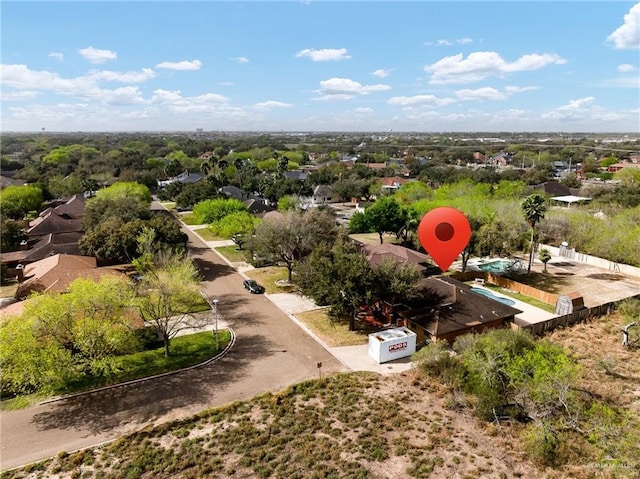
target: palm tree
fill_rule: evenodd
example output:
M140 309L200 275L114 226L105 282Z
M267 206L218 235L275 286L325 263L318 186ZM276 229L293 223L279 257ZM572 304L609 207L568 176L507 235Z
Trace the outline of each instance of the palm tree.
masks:
M521 208L525 219L531 228L531 247L529 255L529 260L527 273L530 273L535 246L535 227L538 222L543 219L546 211L546 206L544 197L536 193L525 198L522 203Z

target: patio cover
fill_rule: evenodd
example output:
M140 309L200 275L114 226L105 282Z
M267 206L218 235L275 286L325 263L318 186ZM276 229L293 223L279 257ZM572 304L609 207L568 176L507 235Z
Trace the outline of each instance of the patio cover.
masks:
M573 195L568 195L564 196L560 196L552 197L551 200L556 201L568 204L569 207L571 204L576 202L591 201L591 198L575 196Z

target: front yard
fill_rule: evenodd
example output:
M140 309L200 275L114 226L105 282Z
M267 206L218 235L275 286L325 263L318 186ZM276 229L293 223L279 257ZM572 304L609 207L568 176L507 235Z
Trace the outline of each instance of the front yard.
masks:
M269 294L284 293L292 293L297 291L297 287L293 284L289 285L287 282L288 274L286 267L274 266L268 266L270 267L257 268L250 270L245 273L247 277L255 280L260 284L265 287L265 292Z

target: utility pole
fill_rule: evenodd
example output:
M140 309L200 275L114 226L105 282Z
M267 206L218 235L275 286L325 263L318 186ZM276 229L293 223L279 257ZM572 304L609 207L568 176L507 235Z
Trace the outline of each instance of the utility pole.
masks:
M218 319L218 304L219 300L214 298L213 302L214 308L214 318L215 336L216 354L217 354L219 350Z

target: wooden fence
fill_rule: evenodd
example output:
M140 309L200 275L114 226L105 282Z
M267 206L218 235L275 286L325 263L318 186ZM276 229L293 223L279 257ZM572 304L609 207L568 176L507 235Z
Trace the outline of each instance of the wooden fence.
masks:
M456 273L450 274L453 278L463 282L477 279L484 279L487 283L520 293L524 295L538 300L551 305L555 307L558 298L557 294L547 292L518 282L501 276L489 273L474 271L469 271L462 273Z
M587 321L591 319L612 313L616 308L618 303L624 300L619 300L588 308L586 308L566 315L554 317L542 322L530 324L521 324L515 326L527 331L536 336L540 336L559 327L567 327L579 323ZM635 298L640 300L640 294L627 299Z

